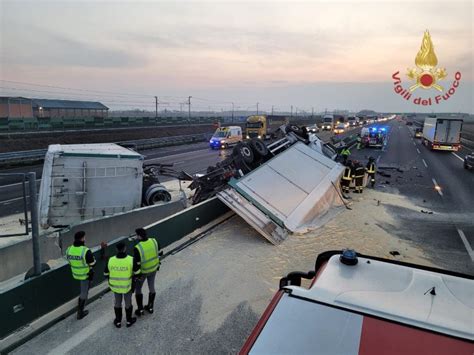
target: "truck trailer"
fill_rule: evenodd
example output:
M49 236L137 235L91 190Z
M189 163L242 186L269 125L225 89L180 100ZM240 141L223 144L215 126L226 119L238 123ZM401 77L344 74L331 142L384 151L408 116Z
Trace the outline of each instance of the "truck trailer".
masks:
M167 167L159 164L144 166L144 158L141 154L113 143L100 144L50 145L45 157L39 195L39 205L40 223L43 228L68 226L81 221L98 218L132 210L144 206L157 204L171 201L171 196L164 186L159 183L158 175L164 175L161 171ZM193 179L190 177L180 177L184 179Z
M458 118L450 118L426 117L424 122L423 131L423 144L432 150L459 151L461 144L461 135L463 120Z

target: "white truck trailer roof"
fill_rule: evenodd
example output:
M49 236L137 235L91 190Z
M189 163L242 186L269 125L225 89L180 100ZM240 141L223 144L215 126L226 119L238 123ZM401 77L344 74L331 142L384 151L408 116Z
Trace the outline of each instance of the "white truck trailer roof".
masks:
M50 145L45 157L39 197L39 206L40 224L44 228L51 226L66 226L83 220L100 217L130 210L141 206L143 175L143 156L136 152L112 143L99 144Z

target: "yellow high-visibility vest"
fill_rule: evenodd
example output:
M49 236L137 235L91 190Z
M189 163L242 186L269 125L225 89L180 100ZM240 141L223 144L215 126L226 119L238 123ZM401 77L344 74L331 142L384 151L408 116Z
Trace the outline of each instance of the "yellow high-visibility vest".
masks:
M88 275L90 270L90 266L86 263L86 253L90 249L84 246L75 246L73 245L67 248L66 254L66 258L70 265L72 274L75 280L84 280L88 279Z
M369 166L368 170L366 171L369 173L374 173L376 172L375 168L375 164L373 163L372 162Z
M350 167L346 167L343 175L343 180L352 180L351 174L351 170Z
M153 238L149 238L148 240L140 242L134 247L138 249L140 256L140 269L142 274L146 274L151 273L157 270L160 264L159 255L158 256L159 251L158 242Z
M127 256L124 258L118 258L115 256L110 258L108 262L109 278L109 284L110 288L114 293L118 293L123 294L128 293L131 289L132 284L133 264L133 257Z

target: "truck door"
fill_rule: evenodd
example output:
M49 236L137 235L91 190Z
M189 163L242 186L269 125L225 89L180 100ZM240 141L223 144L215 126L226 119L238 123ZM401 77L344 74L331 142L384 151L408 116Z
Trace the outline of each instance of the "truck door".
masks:
M448 126L446 143L455 144L459 143L460 139L460 135L462 128L462 121L456 120L450 120L452 121L448 121Z
M443 143L447 141L447 135L449 128L449 120L442 119L438 119L436 123L435 135L433 139L435 143L436 142Z

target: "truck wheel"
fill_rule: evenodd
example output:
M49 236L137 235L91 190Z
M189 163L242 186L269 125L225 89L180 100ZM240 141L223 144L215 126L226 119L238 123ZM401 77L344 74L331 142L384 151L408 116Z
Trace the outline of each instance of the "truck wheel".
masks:
M147 190L145 196L145 200L144 202L149 206L167 202L171 201L171 196L170 194L164 186L159 184L152 184Z
M464 162L463 167L464 165L464 169L468 170L469 168L466 162Z
M233 153L233 155L235 155L239 157L247 164L251 164L254 160L254 155L251 146L247 143L240 143L234 148Z
M250 145L253 151L254 155L262 156L263 157L267 155L268 153L268 149L267 147L262 140L258 139L253 139L250 141Z

